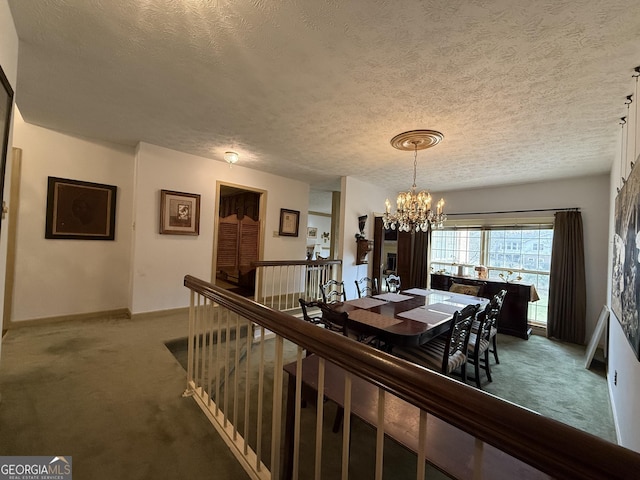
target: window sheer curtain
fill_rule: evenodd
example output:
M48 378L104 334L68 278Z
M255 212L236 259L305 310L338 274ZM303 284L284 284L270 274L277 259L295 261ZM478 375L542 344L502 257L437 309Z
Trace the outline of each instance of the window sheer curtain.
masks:
M564 341L580 344L584 344L585 336L586 308L586 290L584 246L582 217L580 211L563 211L555 213L555 218L550 275L548 315L547 327L549 336Z

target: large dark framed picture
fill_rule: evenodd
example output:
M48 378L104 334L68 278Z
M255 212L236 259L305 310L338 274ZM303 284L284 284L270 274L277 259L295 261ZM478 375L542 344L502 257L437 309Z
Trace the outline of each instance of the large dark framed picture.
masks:
M299 231L299 222L300 212L298 211L286 209L281 209L280 212L279 235L282 236L291 236L298 237Z
M199 235L200 205L200 195L188 193L165 190L161 190L160 211L160 234L195 235Z
M52 239L114 240L115 236L116 201L117 186L108 185L55 177L48 177L48 187L45 238Z
M611 306L636 356L640 361L640 168L636 162L627 180L616 197L615 204L615 231L613 245L613 260Z
M8 142L11 120L14 93L8 80L0 66L0 82L1 86L0 91L0 172L0 202L2 201L4 189L4 181L6 166L8 146ZM0 220L1 223L1 215Z

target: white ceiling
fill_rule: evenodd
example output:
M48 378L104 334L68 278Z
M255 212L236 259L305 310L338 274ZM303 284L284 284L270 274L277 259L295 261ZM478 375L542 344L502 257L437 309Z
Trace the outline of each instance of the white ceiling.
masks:
M634 92L633 68L640 64L640 14L637 0L344 0L9 0L20 41L17 103L26 121L69 133L130 145L143 141L221 161L228 148L240 152L240 165L306 181L319 190L339 189L339 176L348 175L395 190L405 190L411 184L413 153L393 150L388 141L399 132L419 128L436 129L445 135L439 146L418 153L418 186L436 191L526 182L607 172L615 158L620 135L619 118L626 114L625 96Z

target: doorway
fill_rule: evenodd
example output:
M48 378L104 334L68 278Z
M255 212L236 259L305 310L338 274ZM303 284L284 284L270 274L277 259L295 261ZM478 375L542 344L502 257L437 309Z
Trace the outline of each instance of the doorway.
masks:
M235 185L218 183L217 203L214 241L213 270L213 283L218 286L247 297L253 297L255 292L256 270L252 263L262 258L263 231L261 217L265 192Z

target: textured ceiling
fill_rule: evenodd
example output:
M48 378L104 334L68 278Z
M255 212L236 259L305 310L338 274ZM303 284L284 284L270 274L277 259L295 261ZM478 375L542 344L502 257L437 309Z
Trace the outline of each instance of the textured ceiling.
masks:
M69 133L130 145L142 141L222 161L223 152L231 148L240 152L240 165L306 181L319 190L339 189L339 176L347 175L397 191L410 187L414 155L392 149L388 140L402 131L420 128L437 129L445 134L442 143L418 154L418 186L436 191L517 183L606 172L614 160L620 135L619 118L627 112L623 100L634 90L633 68L640 64L640 16L637 0L433 0L268 1L264 0L9 0L20 41L17 103L26 121Z

